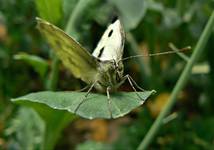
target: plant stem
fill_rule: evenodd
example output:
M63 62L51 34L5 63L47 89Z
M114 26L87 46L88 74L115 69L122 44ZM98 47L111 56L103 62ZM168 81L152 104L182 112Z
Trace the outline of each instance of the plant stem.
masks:
M79 0L79 1L75 7L70 17L69 18L68 22L65 28L65 32L70 35L72 35L75 29L75 26L78 24L79 20L82 20L82 14L84 14L84 11L82 10L85 10L93 0Z
M179 49L173 43L169 43L169 46L172 50L175 51L177 55L179 55L182 59L184 59L185 61L188 62L189 59L188 56L186 56L186 55L180 52L179 52ZM177 51L177 52L176 52Z
M185 11L185 7L188 2L188 0L177 0L176 6L177 12L178 13L180 17L182 17Z
M163 120L170 111L176 101L176 98L179 92L180 92L187 82L187 81L191 74L191 70L195 62L197 61L204 49L203 49L208 40L210 35L211 35L214 24L214 11L213 11L209 19L203 32L200 37L198 42L197 43L193 53L187 64L184 69L172 92L172 93L167 103L164 107L148 132L145 137L140 144L137 149L138 150L143 150L147 149L147 148L152 141L152 140L161 126L163 122Z
M51 65L51 71L49 75L49 77L46 84L46 88L47 90L51 90L52 91L56 89L58 79L59 71L59 60L53 53L52 60L53 58Z

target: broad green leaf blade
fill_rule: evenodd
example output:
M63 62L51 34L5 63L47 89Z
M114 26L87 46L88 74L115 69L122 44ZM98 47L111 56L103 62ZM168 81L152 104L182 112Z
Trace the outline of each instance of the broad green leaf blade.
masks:
M26 62L34 68L37 73L40 73L38 74L42 77L44 77L46 73L48 68L48 64L46 60L45 60L40 57L34 55L30 55L25 53L20 53L15 55L14 54L14 59L18 60L22 60Z
M32 109L25 107L19 107L18 111L15 113L13 118L9 120L8 121L9 126L5 129L5 134L10 140L10 147L14 146L21 150L33 150L33 149L37 150L41 150L43 145L44 137L45 126L44 122L36 112Z
M88 119L101 118L111 119L110 109L112 114L112 118L116 118L121 117L128 113L135 108L143 104L146 99L155 92L153 89L152 91L138 92L138 94L143 99L141 99L137 96L136 92L125 92L113 93L110 95L111 99L110 98L111 104L109 108L107 96L103 94L100 94L90 93L86 99L85 97L86 93L84 92L56 92L46 91L34 93L29 94L18 98L12 99L12 101L23 104L25 104L29 105L33 107L37 104L39 105L44 104L54 109L59 110L66 110L72 113L76 113L76 114Z
M122 21L126 30L130 30L135 28L139 23L144 16L147 10L147 4L148 2L144 0L109 0L109 2L113 4L118 10L120 13Z
M36 7L40 17L44 19L49 21L50 22L55 24L56 23L61 19L62 15L62 0L35 0Z

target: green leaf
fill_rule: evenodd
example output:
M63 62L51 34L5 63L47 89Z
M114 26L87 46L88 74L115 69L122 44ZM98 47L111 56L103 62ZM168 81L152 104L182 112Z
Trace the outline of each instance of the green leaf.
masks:
M135 108L143 104L148 97L155 92L153 89L152 91L138 92L125 92L111 93L110 98L111 104L109 108L107 95L101 94L90 93L87 98L85 98L86 92L56 92L46 91L34 93L29 94L18 98L12 99L12 101L23 104L27 104L33 107L35 107L37 103L39 105L44 104L56 110L65 110L76 114L88 119L101 118L111 119L110 109L112 114L112 118L116 118L121 117L128 113ZM141 99L137 96L140 95Z
M33 67L36 72L40 74L39 75L43 78L45 75L47 71L48 67L48 63L45 61L47 60L45 60L40 57L34 55L30 55L25 53L22 53L14 55L14 59L18 60L22 60L24 61Z
M182 22L182 20L178 13L172 9L166 8L162 13L164 14L162 14L163 16L163 25L167 28L175 28L179 26Z
M146 12L147 8L147 2L143 0L109 0L112 4L116 6L116 7L119 11L121 16L122 21L126 29L129 30L134 29L139 23L144 16Z
M24 107L20 107L20 108L14 118L11 118L13 119L9 121L9 126L5 131L5 133L8 137L10 142L8 143L10 148L8 149L12 149L12 147L19 147L16 149L28 150L39 149L37 150L42 149L43 142L44 138L45 125L43 121L37 113L32 109Z
M70 35L76 39L79 39L79 34L76 29L77 29L77 28L80 24L85 16L86 11L88 14L87 10L91 8L93 3L97 2L93 0L79 0L77 4L75 5L74 9L71 14L69 18L65 28L65 32Z
M35 0L36 7L40 17L46 20L47 20L52 23L56 23L61 19L62 15L62 1L60 0Z
M75 7L78 2L78 0L63 0L63 4L62 5L64 16L65 18L69 18L69 17L72 13L75 8Z
M154 0L146 0L146 3L148 10L154 11L162 13L165 9L162 3L160 2L158 2Z
M75 150L111 150L112 149L110 145L103 143L95 141L88 141L84 142L80 144L78 144Z
M45 123L45 130L43 144L43 149L48 150L52 150L57 142L61 135L62 130L73 120L76 118L75 116L67 111L62 111L64 110L58 111L47 106L42 103L34 103L30 101L24 101L26 102L22 102L27 106L29 106L35 109L36 111L44 121Z

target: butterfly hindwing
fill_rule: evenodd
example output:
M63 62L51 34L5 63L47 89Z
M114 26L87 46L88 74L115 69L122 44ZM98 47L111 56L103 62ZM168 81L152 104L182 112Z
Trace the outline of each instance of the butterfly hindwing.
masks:
M121 60L123 54L123 50L124 44L125 36L123 28L119 19L117 19L111 24L110 24L104 33L102 37L94 51L92 55L97 58L101 60L101 61L112 60L118 61Z
M46 21L39 18L37 18L37 27L40 31L42 35L44 35L51 47L52 48L63 63L65 67L67 67L74 76L81 79L87 83L91 83L93 82L97 72L97 60L86 50L77 42L62 30Z

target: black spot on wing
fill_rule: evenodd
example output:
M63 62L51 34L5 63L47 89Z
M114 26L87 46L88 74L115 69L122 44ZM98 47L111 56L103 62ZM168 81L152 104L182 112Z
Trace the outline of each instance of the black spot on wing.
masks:
M113 32L113 30L112 29L111 29L108 35L109 38L112 34Z
M102 55L104 50L104 48L103 46L100 50L99 55L98 53L98 57L99 59Z

